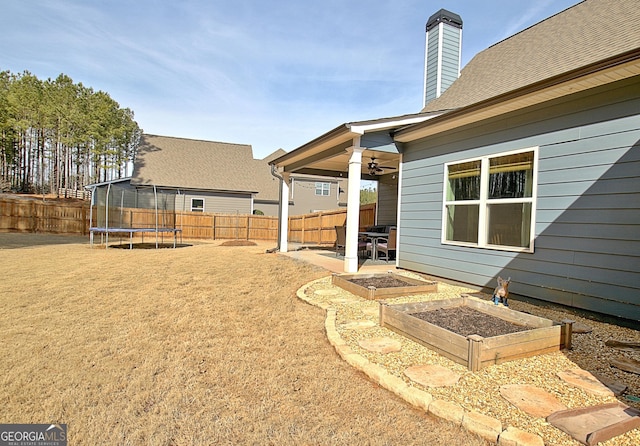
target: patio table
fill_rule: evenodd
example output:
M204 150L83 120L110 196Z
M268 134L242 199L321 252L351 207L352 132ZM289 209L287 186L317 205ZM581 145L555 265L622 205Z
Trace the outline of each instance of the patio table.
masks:
M370 232L364 231L366 232L359 232L359 236L365 236L371 240L371 259L375 261L377 258L377 252L376 248L378 239L383 238L388 238L390 233L378 232Z

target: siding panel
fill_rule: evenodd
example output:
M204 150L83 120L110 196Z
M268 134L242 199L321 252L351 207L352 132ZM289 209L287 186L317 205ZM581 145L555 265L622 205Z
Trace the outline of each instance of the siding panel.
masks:
M189 193L181 194L176 196L176 210L183 211L191 211L191 203L193 198L204 200L204 212L209 213L230 213L251 214L251 195L219 193L211 193L203 192L201 193Z
M398 261L399 267L482 286L494 287L497 275L511 276L513 293L619 316L640 320L640 97L637 79L592 90L516 113L406 144L403 153L403 176ZM521 253L441 244L442 195L444 163L520 149L539 146L539 154L534 253Z
M397 179L392 178L397 175L389 174L391 175L384 175L379 177L378 186L378 202L377 211L378 213L376 222L380 225L397 225L398 194L398 186Z

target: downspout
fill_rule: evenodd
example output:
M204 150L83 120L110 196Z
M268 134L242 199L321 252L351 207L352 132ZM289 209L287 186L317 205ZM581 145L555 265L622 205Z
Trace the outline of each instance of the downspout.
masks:
M278 185L279 183L278 204L278 232L276 244L275 248L268 249L267 252L271 253L272 252L280 251L281 246L280 245L280 231L282 227L282 183L285 179L278 173L274 164L270 164L271 168L271 175L279 180Z

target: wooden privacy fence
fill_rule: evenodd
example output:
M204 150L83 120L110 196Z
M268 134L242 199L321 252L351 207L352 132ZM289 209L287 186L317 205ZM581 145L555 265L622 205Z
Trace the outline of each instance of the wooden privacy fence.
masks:
M219 214L188 212L176 212L176 228L181 228L184 239L236 239L270 241L276 241L278 233L278 218L266 216L234 214ZM336 240L335 226L345 225L346 219L346 209L331 210L289 217L288 228L288 240L293 243L310 244L334 244ZM376 211L376 204L362 205L360 211L360 225L361 229L374 224Z
M176 212L176 228L181 228L183 237L189 239L226 239L272 241L277 241L277 233L278 221L277 217L271 217L255 215L233 214L221 214L190 212Z
M39 232L63 234L88 235L89 231L90 208L88 202L67 202L3 197L0 200L0 232ZM180 228L184 239L235 239L265 241L277 241L278 218L269 216L234 214L221 214L190 212L161 212L158 216L159 227ZM335 226L345 225L346 220L346 209L331 210L289 217L289 241L293 243L310 244L334 244L336 239ZM109 228L155 228L156 224L155 210L127 208L109 216ZM376 211L375 204L360 206L360 229L374 224ZM97 221L94 207L93 224Z
M32 199L22 199L0 198L0 231L7 232L34 232L84 235L88 234L89 220L89 203L75 202L62 204L58 201L47 201Z
M288 238L289 242L305 244L334 244L336 240L336 235L335 226L341 226L346 224L346 208L332 211L325 211L291 217L289 219ZM363 230L367 227L375 224L376 204L369 204L360 206L360 229Z

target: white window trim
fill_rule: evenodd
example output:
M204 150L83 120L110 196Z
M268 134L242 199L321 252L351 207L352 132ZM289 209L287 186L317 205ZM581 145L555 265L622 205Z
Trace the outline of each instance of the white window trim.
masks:
M321 181L316 181L314 184L314 195L318 197L330 197L331 195L331 182ZM321 184L321 192L324 192L320 194L317 193L319 189L318 188L318 184ZM325 189L325 185L328 185L327 194L325 195L324 193Z
M537 199L538 160L539 146L516 150L448 162L444 164L444 173L442 197L442 210L441 243L447 245L451 245L514 252L534 253ZM448 166L477 160L481 160L480 200L464 200L465 205L479 205L479 211L478 244L446 240L447 226L447 206L456 203L456 201L447 201ZM532 197L512 199L488 199L489 159L504 156L513 155L526 152L533 152L533 162ZM486 241L487 227L487 206L493 203L531 203L531 215L529 247L524 248L491 244Z
M190 199L190 208L191 212L204 212L205 208L205 198L193 197L191 198ZM194 208L193 201L196 200L201 200L202 202L202 209L198 208Z

